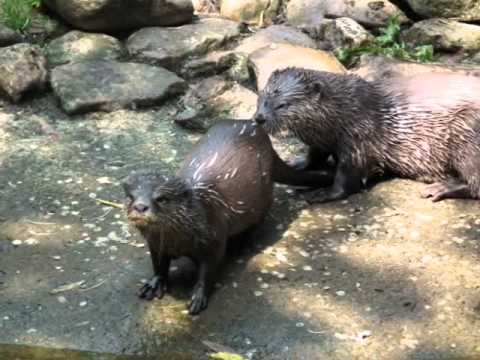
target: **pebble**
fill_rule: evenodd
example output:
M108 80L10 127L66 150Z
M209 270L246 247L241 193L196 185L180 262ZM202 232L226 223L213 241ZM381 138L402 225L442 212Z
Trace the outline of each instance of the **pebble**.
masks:
M57 299L59 302L63 304L67 302L67 299L63 296L59 296Z
M10 317L8 316L4 316L3 319L4 320L6 321L10 320Z
M296 325L296 327L300 327L298 328L303 327L304 327L304 323L302 322L297 322Z
M87 301L83 301L79 303L80 308L81 307L85 307L87 305Z
M342 290L340 290L336 292L336 295L339 296L345 296L346 294L346 292Z
M303 266L303 270L306 271L312 271L312 267L308 265L304 265L306 266Z
M263 292L261 291L256 291L255 290L254 295L258 297L263 295Z
M22 243L22 241L20 240L13 240L12 243L12 245L16 246L20 246Z
M89 193L88 197L89 195L89 198L94 199L98 196L94 193Z

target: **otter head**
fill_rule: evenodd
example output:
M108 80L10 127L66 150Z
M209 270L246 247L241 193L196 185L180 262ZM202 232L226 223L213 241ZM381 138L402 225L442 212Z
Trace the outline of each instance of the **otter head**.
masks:
M320 99L322 85L313 79L312 80L309 71L299 68L290 67L283 69L274 71L270 76L264 88L260 93L257 102L257 108L254 117L254 121L264 127L266 131L273 135L281 131L291 131L296 133L299 128L305 128L304 119L310 115L314 116L311 103ZM313 114L307 114L310 110Z
M126 206L127 216L130 222L138 228L157 227L168 228L177 225L176 218L187 213L193 196L191 189L183 180L176 177L169 178L154 171L146 170L134 171L122 182L122 184L126 197Z

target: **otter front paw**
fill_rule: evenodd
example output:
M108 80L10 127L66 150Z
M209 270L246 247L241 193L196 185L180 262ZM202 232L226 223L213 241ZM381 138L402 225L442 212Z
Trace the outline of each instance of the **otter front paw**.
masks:
M437 202L446 199L458 198L463 199L468 198L472 198L471 194L467 185L465 184L454 181L449 182L438 182L427 185L421 195L424 198L430 198L433 202Z
M313 204L324 203L333 201L338 200L344 199L349 196L345 191L332 189L331 187L327 188L323 188L312 191L304 192L303 196L305 200L309 204Z
M158 276L154 276L151 280L144 284L140 289L138 293L138 296L147 300L151 300L156 297L156 298L161 299L164 295L167 290L167 284L166 280L162 279Z
M199 313L207 307L208 303L208 299L206 294L205 287L202 285L196 285L192 295L192 299L188 307L189 314L191 315L195 315Z

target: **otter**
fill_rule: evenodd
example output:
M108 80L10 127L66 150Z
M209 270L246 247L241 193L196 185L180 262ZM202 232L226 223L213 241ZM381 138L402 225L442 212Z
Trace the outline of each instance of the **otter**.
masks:
M347 198L351 194L359 192L369 179L387 174L422 181L429 184L421 194L425 198L431 198L434 202L449 198L468 198L479 199L480 193L480 78L450 73L426 73L369 82L353 74L340 74L296 68L288 68L273 72L259 97L254 119L271 134L286 131L294 134L310 148L309 157L301 165L306 169L318 167L320 162L330 155L334 158L336 167L334 185L308 192L305 196L308 203L319 203Z
M188 309L191 315L197 314L207 307L208 294L225 254L227 239L250 229L264 219L273 201L273 182L279 182L296 186L315 186L319 184L326 186L333 182L333 173L321 171L297 171L283 162L274 150L267 133L251 120L224 120L211 127L185 159L182 166L175 176L166 176L155 170L134 170L122 183L127 198L126 209L129 221L140 231L149 246L154 275L139 291L139 296L148 300L162 297L166 291L169 266L172 259L182 256L190 257L197 265L198 277Z

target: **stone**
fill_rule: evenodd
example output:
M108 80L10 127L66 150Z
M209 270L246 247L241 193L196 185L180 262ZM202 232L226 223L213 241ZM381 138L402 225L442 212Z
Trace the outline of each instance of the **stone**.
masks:
M410 44L419 45L433 45L436 50L455 51L461 50L468 51L473 51L480 50L480 26L458 22L453 20L441 19L428 19L416 23L409 29L402 34L402 39Z
M54 92L59 99L62 107L66 113L73 114L91 111L111 111L122 108L134 108L138 106L146 106L159 103L171 96L181 93L186 89L186 82L173 73L165 69L144 64L130 63L122 63L106 60L91 60L58 66L53 69L51 75L51 84Z
M124 30L129 30L149 26L173 26L187 23L192 20L194 10L191 0L93 0L89 1L81 0L45 0L44 3L66 21L75 27L82 30L104 32L112 32Z
M249 56L249 63L255 75L257 90L262 90L271 74L276 70L283 69L292 66L321 71L327 71L337 73L345 73L346 69L335 57L328 52L286 44L275 44L259 49Z
M193 0L192 3L196 14L201 14L218 13L219 11L219 5L217 0Z
M480 19L480 2L477 0L406 0L415 13L425 18L433 18L437 17L446 18L454 18L458 20L471 21Z
M47 83L48 76L47 65L47 61L40 48L37 46L24 43L20 43L8 47L0 48L0 86L1 92L5 94L11 101L18 102L27 91L38 90L44 89Z
M355 74L369 81L385 79L400 76L408 76L426 72L443 72L456 73L464 75L476 76L480 76L480 67L472 65L456 65L434 64L424 64L411 61L406 61L394 59L386 57L369 55L362 55L358 64L355 68L350 70L349 73Z
M15 44L23 41L23 37L17 32L4 25L0 23L0 47L3 47Z
M373 42L374 40L374 36L354 20L350 18L339 18L334 20L328 21L324 27L323 32L323 42L327 44L329 48L339 49L340 48L351 48L365 46Z
M184 25L179 27L170 27L166 28L156 27L144 28L132 34L127 41L127 48L130 55L141 61L160 65L170 69L176 69L188 56L203 54L210 50L220 47L226 42L240 35L240 25L234 21L217 18L204 18L193 24Z
M314 40L300 30L290 26L282 25L273 25L258 31L253 36L246 38L240 42L239 46L234 49L235 52L239 52L247 54L250 54L259 49L273 43L281 43L302 46L302 47L315 48L316 44Z
M221 0L220 13L224 17L237 21L255 24L272 24L273 21L278 14L280 7L280 0L245 0L241 1L235 0Z
M381 1L371 0L290 0L287 6L287 20L289 24L302 27L305 26L310 27L320 25L324 18L328 18L349 17L361 24L367 26L383 26L387 24L389 18L398 14L400 23L405 23L409 20L397 6L386 0Z
M257 96L254 92L234 82L226 80L220 76L216 76L202 80L191 86L187 93L183 96L180 102L184 109L181 113L177 114L175 121L181 126L199 131L205 131L214 124L217 120L222 118L237 119L248 119L252 117L256 110Z
M122 43L115 38L104 34L88 33L77 31L71 31L63 36L51 41L46 48L46 55L50 66L56 66L78 61L98 59L109 59L114 60L120 58L124 53Z

